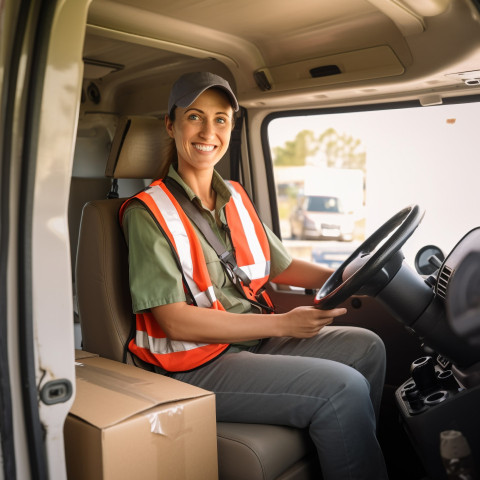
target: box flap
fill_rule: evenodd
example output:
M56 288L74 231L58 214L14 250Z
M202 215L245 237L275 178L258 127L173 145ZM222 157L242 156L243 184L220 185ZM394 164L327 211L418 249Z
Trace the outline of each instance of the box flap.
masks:
M124 364L99 357L83 358L76 362L76 398L69 412L85 421L102 429L116 424L134 415L160 405L214 394L210 392L176 380L129 365Z

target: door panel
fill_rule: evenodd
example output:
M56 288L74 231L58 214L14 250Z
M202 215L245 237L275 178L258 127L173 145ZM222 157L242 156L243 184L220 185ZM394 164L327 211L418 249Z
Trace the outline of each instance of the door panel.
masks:
M63 424L73 400L74 376L72 301L69 243L66 213L83 66L81 55L89 0L60 2L44 1L2 2L3 25L11 25L15 28L2 30L2 63L4 73L1 96L2 128L2 153L1 268L2 328L9 331L2 339L9 339L2 351L2 400L8 414L8 398L15 399L10 413L14 450L10 446L8 432L2 427L2 441L5 479L52 478L59 479L66 478L63 447ZM9 368L5 371L5 354Z

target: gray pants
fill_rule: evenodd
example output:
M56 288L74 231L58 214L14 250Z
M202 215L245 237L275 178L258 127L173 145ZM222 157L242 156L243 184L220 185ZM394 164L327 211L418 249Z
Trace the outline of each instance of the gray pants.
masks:
M265 340L258 346L248 351L237 353L227 353L208 365L191 372L175 374L173 378L216 392L217 421L229 422L260 423L292 426L299 428L308 428L310 436L316 446L325 480L360 479L371 480L386 479L387 475L382 453L376 437L376 425L383 387L385 372L385 350L382 340L371 331L362 328L329 326L322 329L319 335L310 339L274 338Z

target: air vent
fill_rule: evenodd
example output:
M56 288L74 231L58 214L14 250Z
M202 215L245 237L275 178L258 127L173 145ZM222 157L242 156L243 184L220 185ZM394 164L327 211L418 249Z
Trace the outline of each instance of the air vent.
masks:
M452 273L452 269L445 265L444 265L439 274L437 282L436 291L439 296L444 299L446 298L448 283Z

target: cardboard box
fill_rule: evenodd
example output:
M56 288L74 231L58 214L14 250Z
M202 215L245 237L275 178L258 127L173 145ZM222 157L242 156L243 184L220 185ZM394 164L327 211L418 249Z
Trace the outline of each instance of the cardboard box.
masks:
M209 480L218 478L215 402L214 394L182 382L134 367L98 357L85 357L76 361L76 398L65 423L64 432L68 480L120 480L124 479Z

